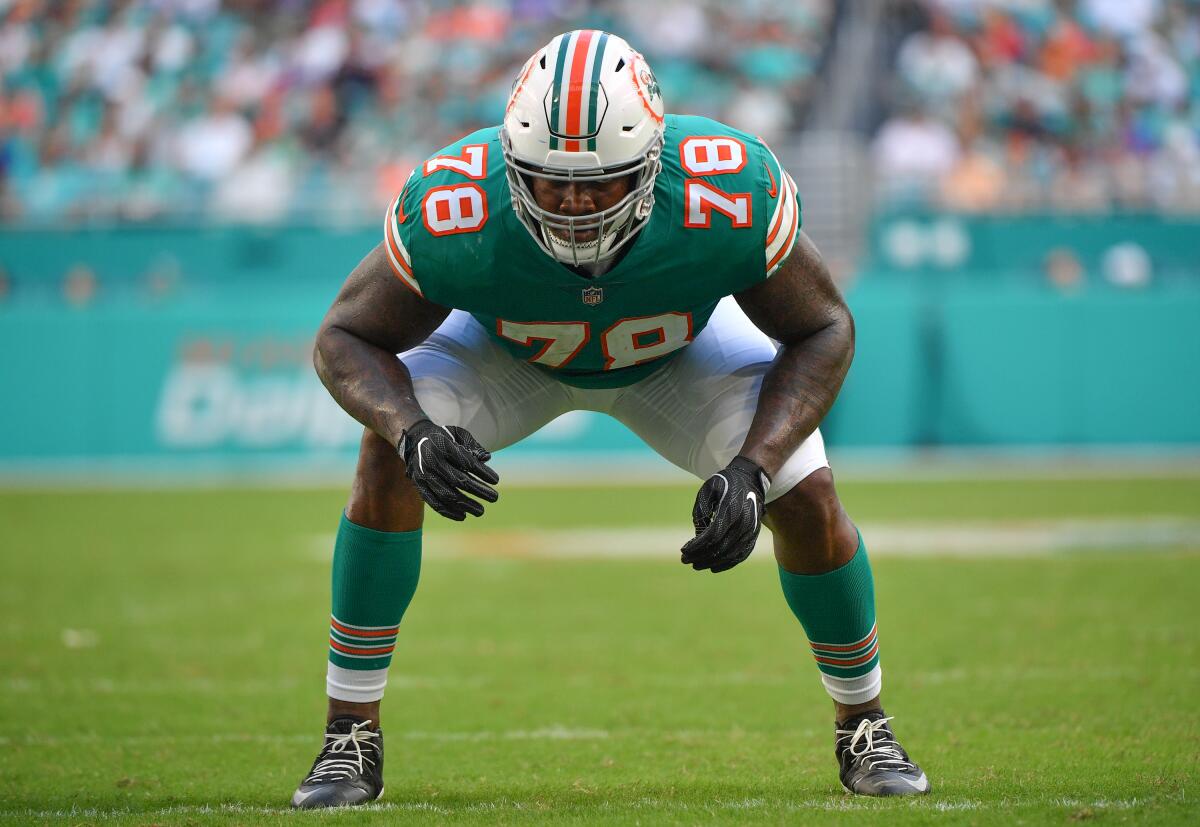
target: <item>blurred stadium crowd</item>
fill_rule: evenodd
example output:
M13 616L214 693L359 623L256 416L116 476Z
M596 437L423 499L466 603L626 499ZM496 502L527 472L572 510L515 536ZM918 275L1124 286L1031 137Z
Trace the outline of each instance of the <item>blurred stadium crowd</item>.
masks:
M258 2L252 0L0 1L0 187L0 211L6 220L210 218L254 222L375 219L414 166L437 149L475 128L500 122L513 77L530 54L562 29L593 26L623 33L651 57L675 111L702 112L732 121L767 137L783 139L805 100L831 19L833 0L727 3L554 0L338 0Z
M583 25L622 33L653 62L672 111L712 115L786 148L805 123L837 20L852 4L830 0L751 0L739 3L615 0L0 0L0 218L4 223L175 219L249 222L374 220L411 168L430 152L473 129L499 121L512 79L523 60L557 31ZM873 85L886 90L871 139L880 195L886 204L943 206L968 211L1200 209L1200 9L1200 0L911 0L893 3L895 62Z
M936 205L964 211L1017 212L1044 209L1077 213L1101 212L1115 208L1195 212L1200 208L1200 1L1188 0L927 0L910 5L909 33L898 43L890 115L874 138L874 158L885 201Z

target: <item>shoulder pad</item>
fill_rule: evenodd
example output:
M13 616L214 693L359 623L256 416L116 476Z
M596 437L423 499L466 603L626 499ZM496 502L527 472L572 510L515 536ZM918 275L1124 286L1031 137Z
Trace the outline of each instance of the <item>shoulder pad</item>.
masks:
M664 149L664 166L673 166L683 180L684 227L734 230L728 242L741 250L746 243L754 248L747 251L761 268L751 283L759 281L775 272L791 252L799 233L801 211L795 184L773 153L761 139L709 118L690 116L668 116Z
M453 285L442 282L466 276L473 264L482 261L480 241L494 236L489 221L491 214L507 196L504 166L498 143L498 129L493 127L475 132L436 153L413 170L400 194L392 201L385 218L385 242L389 260L397 277L410 288L433 301L445 300Z

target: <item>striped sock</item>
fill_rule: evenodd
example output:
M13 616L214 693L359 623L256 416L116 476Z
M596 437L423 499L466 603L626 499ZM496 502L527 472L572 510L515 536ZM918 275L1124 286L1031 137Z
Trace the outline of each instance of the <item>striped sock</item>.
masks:
M332 612L330 628L327 686L328 696L338 700L361 703L382 699L400 621L417 588L421 558L421 531L399 532L376 531L353 523L343 514L336 539L332 571Z
M781 584L787 603L805 630L825 688L834 701L848 705L866 702L879 694L881 685L881 666L876 631L873 579L866 550L860 533L858 548L850 561L838 569L819 575L798 575L779 568Z

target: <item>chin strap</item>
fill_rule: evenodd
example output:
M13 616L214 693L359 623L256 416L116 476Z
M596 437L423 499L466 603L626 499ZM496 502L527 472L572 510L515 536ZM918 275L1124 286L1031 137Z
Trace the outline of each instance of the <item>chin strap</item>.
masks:
M614 216L610 222L615 225L623 222L627 225L612 232L602 232L596 241L574 246L555 235L545 225L541 225L541 233L554 258L564 264L588 269L594 275L599 275L607 270L611 265L611 260L619 250L629 230L628 217L634 208L632 204L624 216Z

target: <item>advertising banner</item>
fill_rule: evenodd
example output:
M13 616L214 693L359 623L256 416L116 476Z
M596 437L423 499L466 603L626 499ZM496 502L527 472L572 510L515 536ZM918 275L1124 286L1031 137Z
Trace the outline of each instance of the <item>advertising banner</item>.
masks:
M26 472L92 473L161 470L162 474L343 471L352 465L362 429L331 401L311 368L312 336L346 273L373 242L373 235L289 231L154 232L143 229L124 232L0 234L0 259L10 286L0 298L0 470L10 477ZM1160 446L1200 444L1200 277L1120 284L1091 271L1068 284L1026 273L1023 279L932 276L925 270L862 273L848 293L858 330L856 360L839 400L822 429L832 448L898 448L949 446ZM603 415L583 413L566 416L506 453L506 457L619 468L654 457L628 430Z

